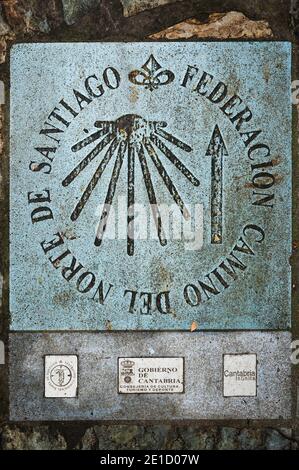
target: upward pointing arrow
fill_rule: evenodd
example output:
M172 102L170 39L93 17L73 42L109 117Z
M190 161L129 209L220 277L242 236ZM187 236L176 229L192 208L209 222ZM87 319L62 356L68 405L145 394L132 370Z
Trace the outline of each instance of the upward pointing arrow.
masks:
M212 156L211 173L211 244L221 244L223 239L223 157L229 155L222 136L218 126L216 124L205 156Z

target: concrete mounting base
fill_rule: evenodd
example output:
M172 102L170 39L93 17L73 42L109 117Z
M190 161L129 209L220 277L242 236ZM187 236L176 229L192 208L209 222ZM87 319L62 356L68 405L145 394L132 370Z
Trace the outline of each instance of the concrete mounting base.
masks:
M160 420L231 419L266 419L291 418L291 365L289 360L291 336L288 332L244 332L146 333L142 332L72 333L22 333L10 333L10 419L15 421L36 420L137 420ZM184 376L184 393L163 394L163 401L161 394L118 394L118 357L141 357L183 357L185 365ZM245 397L223 397L223 354L257 354L257 396ZM45 374L44 367L44 355L78 355L78 389L76 398L45 398L44 393Z

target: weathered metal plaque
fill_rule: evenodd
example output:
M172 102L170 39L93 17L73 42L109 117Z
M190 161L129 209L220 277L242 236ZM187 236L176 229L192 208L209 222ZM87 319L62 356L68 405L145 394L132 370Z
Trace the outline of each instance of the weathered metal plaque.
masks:
M290 44L281 42L237 43L146 43L65 44L20 44L11 49L11 181L10 238L11 246L10 301L12 330L57 330L66 329L89 330L187 330L193 325L199 329L284 329L290 325L291 144L290 59Z

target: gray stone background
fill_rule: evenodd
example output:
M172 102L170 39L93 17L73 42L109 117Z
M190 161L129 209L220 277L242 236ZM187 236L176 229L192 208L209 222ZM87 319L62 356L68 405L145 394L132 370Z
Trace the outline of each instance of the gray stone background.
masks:
M299 79L298 57L299 25L299 0L213 0L207 1L197 0L63 0L0 0L0 79L4 82L6 90L9 85L7 50L15 41L60 41L143 40L148 38L167 39L209 38L213 39L260 39L291 40L294 45L294 79ZM45 423L37 424L23 423L11 425L7 420L7 367L0 364L0 449L8 450L13 449L27 450L32 449L106 449L172 449L176 450L219 449L299 449L299 432L298 419L287 421L246 421L236 420L229 422L214 421L192 422L181 425L157 424L153 425L131 424L114 425L97 423ZM8 325L7 277L8 263L7 199L8 185L7 119L5 115L5 101L0 84L0 225L1 229L0 250L0 338L6 344ZM294 310L293 323L294 339L299 339L299 329L297 287L299 266L297 252L299 245L299 232L295 227L293 237L293 272ZM298 144L296 136L294 146L294 181L295 185L294 220L299 217L298 204ZM294 403L298 386L298 366L294 370ZM294 106L294 131L297 137L296 126L298 109Z

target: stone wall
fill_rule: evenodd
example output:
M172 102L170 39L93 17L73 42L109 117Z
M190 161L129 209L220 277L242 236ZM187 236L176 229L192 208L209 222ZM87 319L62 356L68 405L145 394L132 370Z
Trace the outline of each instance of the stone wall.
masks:
M212 1L192 0L188 1L154 0L1 0L0 7L0 78L8 89L7 47L16 41L75 41L128 40L192 38L243 39L264 39L293 40L296 53L299 33L299 0L288 1L270 0L262 2L256 0ZM7 372L4 366L0 366L0 414L1 418L0 445L2 449L180 449L297 449L299 445L299 436L297 432L297 422L239 422L194 424L179 426L162 424L153 426L133 425L84 425L79 423L40 425L25 424L13 425L7 423ZM1 315L0 338L5 341L8 323L7 290L2 274L7 269L8 259L5 248L7 244L6 214L2 211L0 218L2 236L0 262L0 311ZM6 174L8 159L6 143L5 100L0 91L0 128L0 170ZM0 203L7 198L7 182L0 174Z

